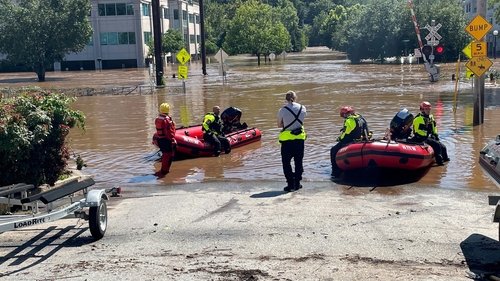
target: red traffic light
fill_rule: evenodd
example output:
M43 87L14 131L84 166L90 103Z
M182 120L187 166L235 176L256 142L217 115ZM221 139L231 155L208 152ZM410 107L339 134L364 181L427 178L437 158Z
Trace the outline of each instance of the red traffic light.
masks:
M435 49L435 54L440 55L442 55L444 52L444 46L440 44L436 46Z

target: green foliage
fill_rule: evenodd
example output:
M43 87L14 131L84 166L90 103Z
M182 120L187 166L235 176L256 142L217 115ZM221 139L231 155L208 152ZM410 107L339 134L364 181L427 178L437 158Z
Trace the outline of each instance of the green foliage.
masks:
M81 112L70 109L70 103L74 100L61 94L53 94L45 92L28 92L18 97L0 100L0 186L22 182L31 183L37 186L44 183L53 184L64 171L70 155L65 140L70 128L77 126L84 128L85 117Z
M88 18L90 11L90 0L61 0L57 1L37 0L22 0L18 1L0 0L0 53L6 54L8 60L18 64L24 64L30 66L36 73L40 82L45 81L45 71L56 61L61 61L67 53L81 51L89 41L93 32Z
M172 52L173 53L177 52L183 48L184 46L184 40L182 35L179 30L172 29L168 29L162 36L162 48L164 53Z
M250 0L242 5L237 9L235 17L232 21L226 36L226 40L223 47L231 54L248 53L254 54L260 57L260 55L267 55L273 52L279 53L283 51L289 51L291 46L289 33L283 24L276 18L271 6L259 2L255 0Z

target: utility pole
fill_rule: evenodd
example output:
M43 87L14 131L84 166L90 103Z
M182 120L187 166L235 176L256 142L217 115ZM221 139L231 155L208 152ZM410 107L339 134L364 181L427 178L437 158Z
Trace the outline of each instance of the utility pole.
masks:
M480 76L474 76L474 97L473 120L473 126L479 125L484 123L484 96L485 78L484 74ZM482 17L486 17L486 0L477 0L476 4L477 6L477 15L481 15ZM484 36L480 41L484 42Z
M201 48L202 69L202 71L203 75L207 75L206 66L206 55L205 40L206 34L205 36L204 13L204 3L203 5L204 0L199 0L200 18L200 24Z
M155 64L156 68L156 86L164 86L163 75L163 69L162 46L161 20L160 5L159 0L152 0L153 29L154 49Z

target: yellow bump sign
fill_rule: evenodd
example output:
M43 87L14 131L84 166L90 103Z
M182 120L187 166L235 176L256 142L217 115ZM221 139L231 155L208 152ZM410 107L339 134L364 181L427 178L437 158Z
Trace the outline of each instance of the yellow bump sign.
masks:
M469 24L465 29L465 31L469 33L471 35L477 40L481 40L488 32L492 27L493 26L480 15L477 15Z
M492 63L487 57L474 57L466 63L466 67L472 71L476 76L480 76L482 75L491 67Z

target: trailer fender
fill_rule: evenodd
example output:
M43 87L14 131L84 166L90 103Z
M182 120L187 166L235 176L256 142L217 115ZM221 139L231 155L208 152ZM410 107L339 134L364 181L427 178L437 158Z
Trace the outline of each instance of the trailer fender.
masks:
M96 207L100 205L101 200L109 200L109 198L104 189L99 189L101 190L93 190L89 191L86 197L85 204L86 207Z

